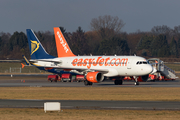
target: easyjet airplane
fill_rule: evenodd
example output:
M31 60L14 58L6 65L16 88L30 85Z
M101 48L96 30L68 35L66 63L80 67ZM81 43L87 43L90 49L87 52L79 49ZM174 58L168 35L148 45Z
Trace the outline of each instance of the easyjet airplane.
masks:
M121 85L123 81L124 80L122 80L124 76L130 76L134 78L135 80L135 85L139 85L139 82L147 81L148 77L149 74L153 72L153 68L148 62L145 58L136 56L77 56L73 54L66 41L62 33L58 27L54 27L54 31L58 56L57 58L52 56L47 53L43 47L34 33L31 29L27 29L27 34L30 51L31 56L30 63L31 64L36 66L40 69L48 70L53 69L51 70L59 69L65 71L67 71L72 73L81 74L85 76L85 85L92 85L92 83L97 83L103 81L105 77L113 78L114 80L115 85Z

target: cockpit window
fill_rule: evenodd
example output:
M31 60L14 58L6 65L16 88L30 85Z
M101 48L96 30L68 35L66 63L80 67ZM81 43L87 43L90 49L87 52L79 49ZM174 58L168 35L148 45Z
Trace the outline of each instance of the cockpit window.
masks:
M135 64L149 64L145 61L139 61Z

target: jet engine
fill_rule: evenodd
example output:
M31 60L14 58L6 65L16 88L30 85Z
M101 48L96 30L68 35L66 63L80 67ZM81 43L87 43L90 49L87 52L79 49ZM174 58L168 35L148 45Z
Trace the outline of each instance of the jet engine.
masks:
M104 77L102 73L98 72L88 72L86 76L87 81L94 83L97 83L103 81Z
M139 76L137 79L138 82L146 82L148 80L149 76L150 75L145 75L143 76Z

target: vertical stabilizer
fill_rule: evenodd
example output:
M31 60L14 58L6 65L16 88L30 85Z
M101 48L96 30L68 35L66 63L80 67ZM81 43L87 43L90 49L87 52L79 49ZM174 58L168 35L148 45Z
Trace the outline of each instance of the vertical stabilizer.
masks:
M54 27L54 31L56 43L58 57L67 57L76 56L72 53L71 49L70 49L68 44L67 43L67 42L64 37L59 27Z
M32 59L41 59L56 58L53 56L49 55L43 47L38 39L34 33L31 29L26 29L28 41L29 47L31 58Z

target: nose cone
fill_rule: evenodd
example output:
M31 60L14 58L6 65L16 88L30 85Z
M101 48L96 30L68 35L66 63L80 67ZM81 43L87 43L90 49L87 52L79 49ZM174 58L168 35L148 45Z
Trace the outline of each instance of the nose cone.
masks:
M145 70L147 73L148 74L152 73L154 69L153 68L151 65L147 64L146 68L145 69ZM156 72L156 71L155 70L155 72Z
M141 68L137 70L138 75L142 76L147 75L148 75L153 72L153 67L149 64L145 64L147 65L143 65L140 67Z

